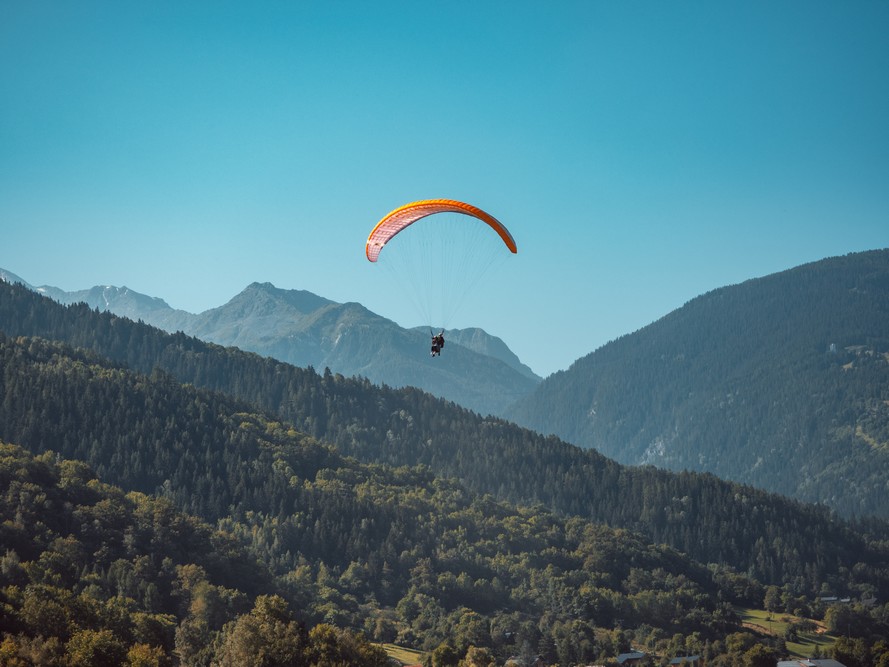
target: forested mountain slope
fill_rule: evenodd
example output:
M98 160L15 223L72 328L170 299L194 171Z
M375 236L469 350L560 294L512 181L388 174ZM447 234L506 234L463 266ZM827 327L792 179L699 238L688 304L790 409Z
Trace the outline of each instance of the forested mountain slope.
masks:
M767 583L792 586L798 593L820 591L823 587L839 594L884 588L886 552L870 545L849 526L820 509L721 481L709 475L667 473L653 468L626 468L598 455L495 419L487 419L414 389L395 390L375 387L368 382L294 367L235 349L224 349L181 334L174 335L80 305L65 307L20 287L0 283L0 329L12 336L41 336L92 349L145 374L158 367L177 381L221 391L287 419L302 431L336 445L341 451L366 460L402 465L426 464L437 474L459 478L472 489L514 502L543 504L559 512L642 532L654 543L667 543L703 562L726 563ZM226 503L207 492L189 502L224 508ZM31 442L27 430L3 436L14 442ZM48 428L39 420L32 420L30 428ZM64 440L72 430L66 427L57 435ZM4 424L22 423L19 418L8 417ZM57 421L50 412L44 421Z
M825 503L848 516L889 516L889 291L889 249L824 260L705 294L649 326L606 345L545 380L534 393L507 412L516 422L602 453L626 464L652 464L670 469L703 471L808 501Z
M10 446L0 445L0 523L6 555L0 578L5 626L31 637L48 635L24 597L52 600L73 618L79 597L119 607L113 626L108 619L62 620L50 633L68 643L76 632L111 626L118 644L149 643L139 615L150 615L158 636L150 644L194 658L199 652L232 650L238 634L223 622L267 609L270 602L251 601L258 592L273 593L292 610L309 624L323 622L361 630L378 640L403 642L429 649L446 640L464 653L470 645L490 648L501 659L543 645L551 645L549 660L590 662L626 649L629 636L609 631L616 625L640 629L640 640L695 634L700 648L741 629L729 603L761 600L764 589L754 581L702 566L666 546L648 545L639 535L595 525L579 518L560 518L543 509L516 508L473 493L422 468L394 468L361 464L227 397L180 384L161 371L146 377L82 351L43 340L0 336L1 440L16 440L39 456L35 459ZM51 451L88 462L105 479L120 485L129 495L98 483L86 464L59 460ZM844 546L866 560L876 553L850 533ZM216 534L198 520L176 515L169 501L223 530ZM154 490L165 498L157 500L142 494ZM878 591L889 584L873 581Z

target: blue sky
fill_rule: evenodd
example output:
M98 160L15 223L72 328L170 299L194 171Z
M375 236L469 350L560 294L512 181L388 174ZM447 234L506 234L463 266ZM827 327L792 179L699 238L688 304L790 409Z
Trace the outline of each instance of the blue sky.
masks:
M366 235L383 214L410 200L444 197L473 202L506 223L520 248L464 306L451 326L480 326L503 339L535 371L546 376L622 334L633 332L706 291L831 256L889 245L889 2L774 2L495 2L119 2L3 0L0 12L0 266L31 282L75 290L98 284L124 285L194 313L223 304L252 281L269 281L282 288L305 289L337 301L357 301L407 327L422 323L409 301L389 288L363 256Z

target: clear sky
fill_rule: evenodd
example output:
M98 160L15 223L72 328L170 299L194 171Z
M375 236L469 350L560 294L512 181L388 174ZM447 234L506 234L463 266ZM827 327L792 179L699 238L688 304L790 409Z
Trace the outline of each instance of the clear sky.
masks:
M879 1L501 1L397 2L278 0L264 2L0 0L0 266L31 282L75 290L103 283L129 287L195 313L221 305L255 280L360 304L407 327L422 324L408 302L384 286L363 254L367 233L385 213L411 200L443 197L473 202L506 223L518 243L520 253L498 267L497 281L466 302L453 326L479 326L500 337L541 376L564 368L608 341L644 326L706 291L834 255L889 246L889 2Z

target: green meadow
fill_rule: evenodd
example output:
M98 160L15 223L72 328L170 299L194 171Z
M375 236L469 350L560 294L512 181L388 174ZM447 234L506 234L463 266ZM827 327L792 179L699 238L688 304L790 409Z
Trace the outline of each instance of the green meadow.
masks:
M742 608L737 608L738 613L742 620L745 627L761 633L779 637L786 637L787 630L794 624L806 622L814 624L815 628L811 630L797 630L797 636L793 641L785 639L787 649L792 657L801 657L828 656L836 638L835 636L827 633L822 622L782 613L770 612L764 609Z

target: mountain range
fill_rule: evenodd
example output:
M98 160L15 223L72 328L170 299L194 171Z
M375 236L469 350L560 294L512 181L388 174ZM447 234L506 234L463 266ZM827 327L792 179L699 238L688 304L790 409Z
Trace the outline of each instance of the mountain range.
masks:
M291 636L294 647L307 645L288 609L315 626L307 636L312 650L344 650L355 641L332 631L330 624L433 651L432 665L452 667L471 646L489 648L499 660L518 654L566 665L600 663L639 645L664 657L702 652L710 665L771 664L787 651L780 637L743 632L734 605L764 605L776 612L822 616L833 632L842 627L864 650L885 652L887 605L826 607L822 594L852 595L873 605L888 596L886 523L845 521L825 509L702 474L623 466L599 454L466 409L416 389L374 386L369 380L305 368L157 328L78 303L66 306L5 281L0 286L0 531L6 550L0 570L0 614L5 652L55 652L151 653L158 659L175 655L185 664L245 664L231 656L254 655L277 637ZM370 665L365 661L337 660L331 664ZM458 655L442 660L442 645Z
M70 293L50 287L32 288L62 303L80 302L171 331L181 331L218 344L235 346L302 367L322 368L393 387L415 386L484 414L493 414L586 448L593 448L621 463L702 472L828 506L849 517L889 516L889 336L889 249L832 258L708 292L648 326L609 343L542 381L520 362L503 341L478 329L448 331L444 359L428 357L428 331L403 329L355 303L340 304L306 291L278 289L267 283L253 283L223 306L197 315L173 309L163 301L115 286ZM7 280L25 282L6 271Z
M428 330L403 328L356 303L338 303L304 290L282 290L269 283L253 283L222 306L196 314L171 308L163 299L144 295L125 287L101 286L70 292L51 286L34 287L11 272L0 270L0 277L10 282L19 282L63 304L81 303L172 332L180 331L220 345L233 346L303 367L326 368L346 376L360 375L376 383L395 387L415 386L484 414L499 414L518 399L531 392L540 380L500 339L477 328L447 330L444 359L430 358Z
M0 283L0 331L15 341L22 336L56 341L86 350L124 368L150 376L154 382L191 386L225 395L284 423L277 425L333 445L341 453L367 463L426 469L437 476L460 480L469 490L520 505L546 507L558 513L643 533L653 544L666 544L702 562L727 564L772 585L796 578L798 586L815 591L820 586L849 590L848 563L861 561L860 576L881 578L880 550L868 554L845 522L837 520L824 508L797 502L699 473L673 473L651 467L625 467L599 454L472 411L411 387L396 389L376 386L363 378L347 378L327 370L322 374L230 347L224 348L180 333L168 334L153 327L78 304L64 306L23 288ZM45 447L47 442L81 441L80 448L62 454L88 457L87 462L117 475L115 465L90 458L90 452L105 441L95 435L92 420L80 420L67 398L46 406L46 400L16 398L27 373L17 372L10 361L6 372L9 401L0 404L9 416L0 415L0 438L27 446ZM192 456L176 478L191 495L192 478L206 467L194 463L193 456L207 456L207 444ZM200 429L160 422L165 429L200 436ZM114 459L138 456L143 446L125 447ZM35 387L35 395L55 391L53 382ZM889 528L876 522L870 529L883 538ZM218 504L220 500L212 493L200 503ZM103 428L116 421L110 415L100 418ZM153 466L142 464L140 474L152 474Z

